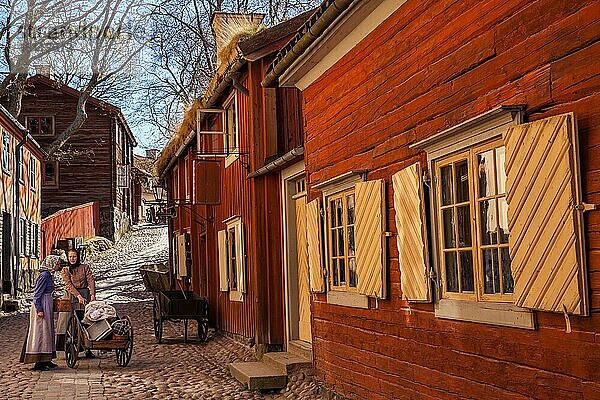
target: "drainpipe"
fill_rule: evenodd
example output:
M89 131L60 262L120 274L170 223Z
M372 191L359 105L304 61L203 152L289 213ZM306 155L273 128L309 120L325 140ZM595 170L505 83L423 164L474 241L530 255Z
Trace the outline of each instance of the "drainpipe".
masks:
M15 250L16 264L13 270L13 284L12 293L15 298L17 297L17 292L19 279L20 265L20 193L21 179L19 166L21 161L21 150L30 137L29 136L29 132L26 132L22 140L17 144L15 152L15 179L13 187L14 189L14 211L15 209L14 238L13 245Z

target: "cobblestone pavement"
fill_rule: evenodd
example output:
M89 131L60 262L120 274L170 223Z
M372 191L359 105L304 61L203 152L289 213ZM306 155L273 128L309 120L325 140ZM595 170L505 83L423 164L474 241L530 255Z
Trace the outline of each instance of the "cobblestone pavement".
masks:
M165 323L165 343L159 345L154 338L152 323L152 304L143 288L137 269L141 264L159 257L166 257L163 244L167 229L143 228L134 231L132 235L102 256L92 260L92 267L98 277L98 297L102 300L109 299L121 316L130 316L134 331L134 348L130 364L126 367L117 366L114 352L98 353L96 359L80 359L75 369L70 369L66 365L63 352L59 352L55 362L60 366L56 370L44 372L32 371L32 365L19 364L18 359L28 325L28 311L4 316L0 320L0 399L210 399L321 399L316 393L317 387L310 377L300 372L291 378L287 388L280 392L268 393L247 390L229 374L227 366L229 362L254 359L253 351L224 336L210 333L207 343L192 342L183 343L183 323ZM195 323L190 323L190 332L195 332Z

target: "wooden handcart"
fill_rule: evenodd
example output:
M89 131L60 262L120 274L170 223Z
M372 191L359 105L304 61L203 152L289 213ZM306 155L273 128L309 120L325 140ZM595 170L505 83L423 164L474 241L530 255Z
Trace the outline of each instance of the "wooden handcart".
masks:
M128 321L129 329L127 335L119 335L115 333L111 333L104 339L95 340L91 338L89 332L83 324L84 310L74 310L68 322L65 340L65 356L67 365L72 369L77 365L79 351L84 350L90 350L115 351L117 365L124 367L128 365L131 359L134 338L133 333L133 328L129 317L124 318Z
M184 341L187 342L188 336L188 325L190 320L197 320L197 335L199 340L203 342L206 341L208 334L208 302L206 298L197 296L194 292L171 290L168 269L160 265L150 265L139 268L146 290L153 293L153 321L155 336L159 344L163 342L163 325L164 321L184 321Z

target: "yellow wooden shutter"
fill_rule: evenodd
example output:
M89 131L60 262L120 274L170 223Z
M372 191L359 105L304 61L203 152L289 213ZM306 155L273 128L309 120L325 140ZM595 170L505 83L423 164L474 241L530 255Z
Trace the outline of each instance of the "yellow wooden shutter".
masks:
M244 232L244 226L241 222L235 226L235 232L237 245L236 248L237 253L236 258L236 262L238 282L238 291L246 294L246 281L245 279L246 275L245 271L246 261L245 246L244 241L245 237Z
M219 283L220 291L229 291L228 273L228 269L227 264L228 264L227 253L226 230L218 231L218 251L219 273Z
M313 292L324 292L325 290L323 271L321 257L321 220L319 203L319 199L315 199L307 204L306 209L306 216L308 255L310 282L310 287Z
M397 243L399 255L399 263L401 275L401 286L403 298L416 302L431 302L431 294L429 281L427 273L426 240L426 230L424 220L424 209L422 185L421 170L419 163L415 163L403 169L392 176L394 195L394 204L397 233Z
M588 313L586 276L585 269L583 222L581 207L581 193L579 177L577 133L574 114L565 114L526 124L515 126L505 131L506 160L508 215L510 233L509 240L512 272L515 284L514 301L516 305L533 309L562 312L564 307L570 313L584 315Z
M356 210L355 230L356 238L356 265L358 279L357 288L359 293L378 298L385 298L386 280L384 245L384 228L385 224L383 195L384 196L384 180L373 180L375 181L360 182L356 184L355 190Z
M187 276L186 253L185 238L185 234L181 234L177 236L178 256L178 276L183 277Z

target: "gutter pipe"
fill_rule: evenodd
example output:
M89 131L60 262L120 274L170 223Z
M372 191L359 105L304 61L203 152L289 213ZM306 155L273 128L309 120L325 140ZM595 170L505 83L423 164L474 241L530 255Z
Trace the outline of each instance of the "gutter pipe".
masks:
M282 156L265 165L257 170L250 173L247 177L248 179L258 177L276 169L284 165L295 158L304 154L304 146L299 146L286 153Z
M350 5L354 0L335 0L330 3L327 8L312 25L308 25L308 29L304 28L305 32L282 58L272 65L272 68L261 83L262 87L270 87L277 86L280 77L297 59L301 57L312 44L330 27L332 22L340 16Z

